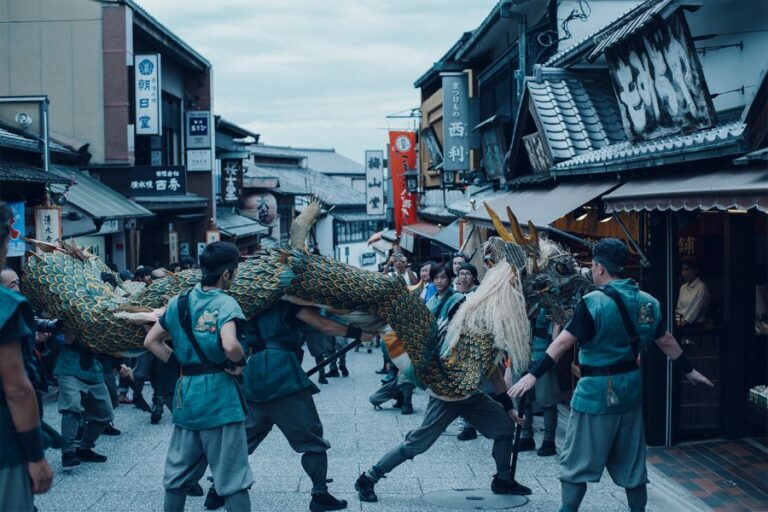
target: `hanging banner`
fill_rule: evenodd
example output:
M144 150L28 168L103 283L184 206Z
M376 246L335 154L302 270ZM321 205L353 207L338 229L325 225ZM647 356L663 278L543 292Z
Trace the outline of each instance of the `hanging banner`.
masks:
M407 191L404 173L410 170L415 170L416 166L415 137L415 131L389 131L389 167L392 180L392 189L395 230L399 237L402 226L416 223L417 203L416 195Z
M469 103L467 74L460 72L450 72L448 73L441 73L443 97L443 154L444 164L443 171L464 171L469 169Z
M367 215L384 215L386 211L386 205L384 201L384 188L383 184L384 178L383 172L384 160L384 152L380 150L367 150L365 154L366 182L366 211Z
M12 217L10 225L10 235L8 243L8 248L7 257L16 257L23 256L25 252L25 243L23 239L26 235L25 222L25 207L24 202L9 202L7 204L11 212Z
M35 210L35 238L47 243L53 243L61 239L62 233L61 210L59 207L37 207Z
M135 129L137 135L161 135L161 109L160 54L147 54L145 55L136 55L134 60L135 82Z
M243 165L241 159L226 159L221 161L221 204L237 204L241 195L243 187Z
M169 263L177 263L179 260L179 251L178 232L169 229L168 236Z

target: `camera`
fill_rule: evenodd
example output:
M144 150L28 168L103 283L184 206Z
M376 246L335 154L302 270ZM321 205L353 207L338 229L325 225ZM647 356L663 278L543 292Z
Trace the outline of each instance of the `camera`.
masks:
M59 334L63 329L64 321L60 319L51 319L37 318L37 316L34 320L34 327L36 332L49 333L53 335Z

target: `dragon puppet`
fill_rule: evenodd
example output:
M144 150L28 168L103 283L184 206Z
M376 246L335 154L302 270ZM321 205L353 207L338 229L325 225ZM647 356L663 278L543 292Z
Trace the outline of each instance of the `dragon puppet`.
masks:
M417 295L398 280L376 272L355 268L334 260L307 252L305 245L306 236L321 208L315 201L292 223L290 245L260 252L241 262L229 292L250 319L280 300L323 307L367 332L378 332L387 345L395 364L411 363L417 379L435 395L451 399L462 398L478 390L502 351L508 352L514 372L524 372L530 358L528 313L540 306L547 308L556 323L563 323L588 284L571 254L554 242L539 238L536 228L529 221L528 236L524 236L515 216L507 209L511 230L507 230L497 214L486 206L499 236L486 243L484 250L494 252L497 265L488 271L477 291L460 308L449 325L439 329L436 320ZM146 324L153 321L170 298L200 281L199 270L177 272L135 291L122 282L117 289L101 281L102 272L111 272L100 259L65 242L55 245L32 241L39 250L28 257L22 284L27 295L36 307L64 320L65 334L102 353L123 354L142 350ZM451 344L451 355L446 359L438 356L442 342Z

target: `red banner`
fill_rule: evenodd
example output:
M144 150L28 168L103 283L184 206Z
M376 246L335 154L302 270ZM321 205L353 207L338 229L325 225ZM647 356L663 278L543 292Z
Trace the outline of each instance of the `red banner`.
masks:
M407 170L416 170L415 131L389 131L389 171L392 178L392 189L395 227L398 237L401 232L402 226L417 222L417 199L416 194L408 193L404 174Z

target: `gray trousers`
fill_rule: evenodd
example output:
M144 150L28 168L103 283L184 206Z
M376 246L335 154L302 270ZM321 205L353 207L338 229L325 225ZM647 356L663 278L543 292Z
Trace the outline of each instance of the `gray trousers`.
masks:
M347 344L348 340L347 338L332 336L325 336L325 357L329 356ZM346 354L343 354L328 365L329 370L338 370L339 367L346 367Z
M27 512L31 512L35 509L34 504L31 481L27 468L27 463L20 464L8 467L0 467L0 511Z
M533 438L533 402L535 401L542 409L542 413L544 421L544 441L555 441L558 417L557 406L560 402L560 393L558 377L555 369L551 369L539 379L538 379L532 392L528 393L524 411L525 421L522 432L522 437L530 439Z
M210 429L190 430L175 425L168 449L164 474L164 486L166 491L184 493L196 484L204 476L206 467L210 466L218 495L226 497L248 489L253 483L253 477L248 461L244 423L236 422Z
M646 448L642 418L642 407L639 406L623 414L588 414L571 410L560 462L561 468L561 481L573 483L599 482L605 467L615 483L624 488L631 489L648 483L646 463Z
M284 435L294 451L302 454L302 466L313 483L312 493L327 492L327 457L326 452L330 447L330 443L323 438L323 427L310 391L303 390L296 393L265 402L248 402L249 411L245 427L249 454L253 453L270 432L273 426L277 426Z
M113 408L106 385L103 381L98 383L89 383L73 376L59 376L58 380L59 384L58 407L59 411L62 415L61 428L61 433L64 440L62 451L66 452L75 450L77 431L81 418L87 420L83 436L79 446L84 449L91 449L109 422L113 421Z
M396 400L402 392L403 402L406 403L411 403L411 400L415 386L407 381L400 382L400 379L392 379L381 386L377 391L370 395L369 400L374 407L377 407L390 400Z
M408 433L404 441L384 455L367 473L375 482L404 462L428 450L452 422L460 416L466 419L484 436L494 441L493 454L497 469L497 476L507 480L510 476L510 460L513 446L514 424L501 405L483 393L477 393L465 399L457 401L444 401L431 396L420 428Z

